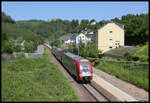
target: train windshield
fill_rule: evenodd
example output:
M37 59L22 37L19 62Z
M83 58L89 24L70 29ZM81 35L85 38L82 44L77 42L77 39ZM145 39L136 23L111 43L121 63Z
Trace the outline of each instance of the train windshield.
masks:
M81 61L82 71L85 72L89 72L90 71L90 67L89 66L88 61Z

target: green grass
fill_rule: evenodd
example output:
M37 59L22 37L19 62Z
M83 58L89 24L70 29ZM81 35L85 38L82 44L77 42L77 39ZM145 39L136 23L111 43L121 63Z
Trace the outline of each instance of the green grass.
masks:
M97 68L101 70L117 77L125 81L127 81L133 84L135 84L135 85L148 91L149 89L148 83L149 81L149 76L148 72L149 70L148 68L149 64L147 63L134 62L132 61L133 62L125 61L109 60L101 59L97 59L98 63L97 66L93 61L93 65Z
M139 57L144 57L148 58L149 57L148 52L148 48L149 48L148 44L146 45L145 45L139 50L135 53L132 55Z
M76 92L74 90L71 84L64 76L58 67L52 63L50 61L50 57L49 57L47 52L45 52L43 56L36 58L25 58L23 59L6 62L2 62L2 101L78 101Z
M107 54L110 55L119 56L124 57L124 54L128 52L129 53L132 55L138 50L141 48L139 47L121 47L119 48L115 48L104 53L106 56Z

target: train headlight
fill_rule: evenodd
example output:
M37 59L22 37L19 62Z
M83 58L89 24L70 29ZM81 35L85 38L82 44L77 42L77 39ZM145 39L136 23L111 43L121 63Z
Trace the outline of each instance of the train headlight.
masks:
M80 64L80 69L83 70L83 68Z
M79 72L79 76L81 74L82 76L82 71L83 69L81 65L80 64Z

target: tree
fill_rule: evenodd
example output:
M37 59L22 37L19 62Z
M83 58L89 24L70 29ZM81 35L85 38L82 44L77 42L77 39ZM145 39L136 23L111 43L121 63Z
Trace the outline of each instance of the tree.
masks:
M77 43L76 46L71 44L68 46L68 51L73 53L77 55L78 55L78 51L79 53L79 55L86 58L89 57L93 57L94 58L99 56L99 53L101 53L101 51L97 49L97 48L93 42L89 42L86 44L82 43L81 39L78 45Z
M93 18L90 22L91 25L92 22L96 22L95 18L94 20Z
M97 48L93 42L88 42L85 48L85 51L87 51L86 56L89 57L98 57L99 55L100 52L101 54L101 51L97 49ZM92 48L92 49L91 50L91 48Z
M16 52L20 52L21 50L21 46L20 45L16 45L15 47L14 45L13 51Z
M2 22L9 23L15 24L14 23L16 22L13 20L12 19L10 16L5 16L7 15L3 12L1 12L2 16Z
M37 45L32 41L26 41L25 40L24 45L25 50L23 51L27 52L32 53L37 49Z
M61 42L58 40L56 40L51 43L52 46L61 47Z
M13 51L14 45L12 41L8 36L6 33L2 33L2 47L1 52L4 53L13 53Z
M68 44L67 45L68 48L67 51L73 53L75 52L75 47L74 43L70 43Z
M116 16L113 20L112 18L111 21L115 22L120 23L120 21Z

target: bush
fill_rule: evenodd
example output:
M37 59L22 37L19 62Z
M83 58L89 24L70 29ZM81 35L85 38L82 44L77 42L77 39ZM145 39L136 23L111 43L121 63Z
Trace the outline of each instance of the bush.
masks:
M133 56L132 57L133 62L134 61L138 61L139 59L139 57Z
M27 52L31 53L35 51L37 48L37 44L31 41L25 41L24 45L25 49L24 51Z
M20 45L16 45L16 47L15 45L13 49L14 51L15 52L20 52L21 50L21 46Z
M131 54L128 52L127 51L124 55L124 56L126 59L126 60L130 61L132 58Z
M9 53L9 54L13 53L13 50L14 46L11 40L7 40L9 41L2 41L2 48L1 52L4 53Z
M9 38L7 33L2 33L2 40L1 38L2 42L2 47L1 52L4 53L12 53L13 52L13 48L14 46L12 40Z
M61 42L58 40L56 40L52 42L51 45L53 46L60 47L61 46Z
M142 62L147 62L147 58L145 57L140 57L139 61L140 60Z
M79 47L79 55L86 58L89 57L95 58L99 57L99 53L101 53L101 51L99 51L93 42L89 42L86 44L85 44L80 41L79 45L78 43ZM78 46L77 45L73 47L74 49L72 50L74 50L73 53L78 54ZM73 48L72 47L68 47L68 50L72 49Z

